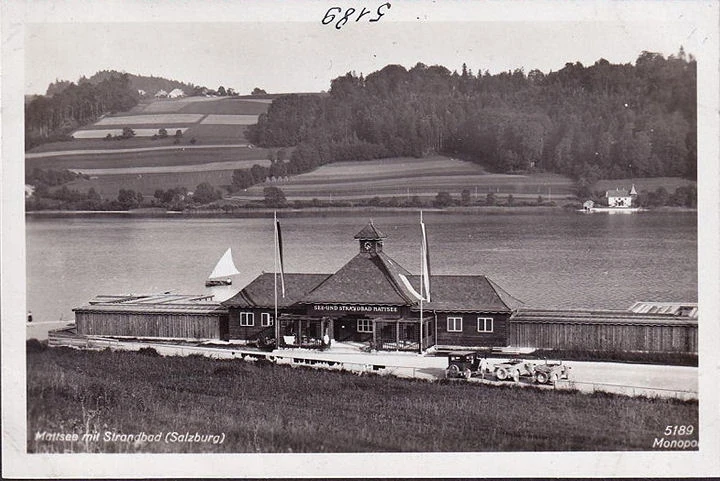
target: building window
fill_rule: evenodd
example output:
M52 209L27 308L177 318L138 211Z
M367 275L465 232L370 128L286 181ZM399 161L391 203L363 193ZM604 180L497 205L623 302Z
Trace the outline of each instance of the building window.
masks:
M493 332L493 319L491 318L478 317L477 322L477 332Z
M261 313L261 326L264 327L269 327L274 325L273 320L270 313Z
M462 327L462 317L448 317L447 320L447 331L450 332L462 332L463 328Z
M240 326L254 326L254 313L250 312L241 312L240 315Z
M357 321L357 332L369 333L373 333L372 321L370 320L361 319Z

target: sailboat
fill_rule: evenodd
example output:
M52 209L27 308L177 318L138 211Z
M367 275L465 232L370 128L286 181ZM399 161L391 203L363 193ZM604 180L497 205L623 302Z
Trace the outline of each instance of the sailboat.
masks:
M205 287L220 286L225 286L232 285L232 281L229 277L240 273L235 266L232 257L231 248L228 248L227 250L219 260L209 277L205 283Z

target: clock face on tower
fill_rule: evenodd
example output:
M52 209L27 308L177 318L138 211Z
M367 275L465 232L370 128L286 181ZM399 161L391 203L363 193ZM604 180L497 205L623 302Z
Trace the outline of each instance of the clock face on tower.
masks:
M369 242L365 242L363 246L365 251L370 251L372 247L372 244Z

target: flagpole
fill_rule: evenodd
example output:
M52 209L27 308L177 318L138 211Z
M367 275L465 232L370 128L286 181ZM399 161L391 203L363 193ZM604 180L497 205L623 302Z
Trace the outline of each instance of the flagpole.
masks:
M277 276L278 266L278 246L277 223L276 211L274 211L273 227L274 235L274 319L276 348L280 347L279 346L279 331L278 308Z
M422 334L424 321L423 316L423 299L425 294L423 292L424 282L424 278L425 248L425 244L424 237L421 236L421 270L420 301L420 324L419 347L419 352L421 355L423 351L422 340ZM420 211L420 216L421 232L422 230L423 221L422 212L422 208Z

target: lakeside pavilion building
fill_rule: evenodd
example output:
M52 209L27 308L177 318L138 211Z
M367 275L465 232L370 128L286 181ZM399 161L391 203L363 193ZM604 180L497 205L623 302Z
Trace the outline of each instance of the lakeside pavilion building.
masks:
M430 275L430 300L422 303L422 320L419 295L421 276L411 274L383 251L383 240L387 237L371 222L353 237L359 242L359 252L334 274L284 273L285 296L277 295L277 323L275 317L276 273L262 273L233 297L221 303L228 311L228 339L263 342L275 339L279 347L293 346L311 347L338 342L367 344L375 349L423 350L436 345L450 347L473 346L506 346L508 342L508 323L510 316L523 304L484 275Z

